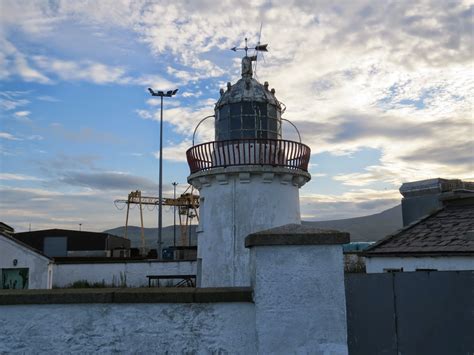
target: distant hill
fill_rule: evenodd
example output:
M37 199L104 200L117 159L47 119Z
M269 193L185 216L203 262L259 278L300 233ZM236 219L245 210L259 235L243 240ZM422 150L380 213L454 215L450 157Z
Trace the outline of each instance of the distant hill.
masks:
M144 232L146 247L152 249L157 249L158 233L158 228L144 228ZM141 245L141 228L137 226L129 226L128 229L127 236L131 241L132 248L133 247L139 248ZM163 227L162 237L163 243L163 249L169 246L173 246L173 226ZM118 227L113 229L105 230L104 232L123 237L125 233L125 227ZM196 224L191 227L191 245L196 245ZM177 245L181 245L180 242L181 237L179 224L176 228L176 235ZM186 241L188 242L188 238Z
M350 236L352 242L367 241L377 241L394 232L403 227L402 219L401 204L394 207L373 215L347 219L324 221L304 221L303 224L312 225L324 229L334 229L349 232Z
M311 225L324 229L334 229L342 231L348 231L351 235L351 241L355 242L360 241L376 241L401 228L402 228L402 223L401 204L380 213L361 217L337 220L323 221L303 221L302 224ZM157 248L157 228L144 228L145 239L147 248ZM140 247L141 240L140 227L134 226L128 226L128 236L130 239L133 247ZM164 248L173 245L173 226L168 226L163 228L163 233L162 235ZM124 236L125 227L118 227L116 228L103 231L118 236ZM191 245L196 245L196 224L191 227ZM177 225L177 245L180 245L180 229Z

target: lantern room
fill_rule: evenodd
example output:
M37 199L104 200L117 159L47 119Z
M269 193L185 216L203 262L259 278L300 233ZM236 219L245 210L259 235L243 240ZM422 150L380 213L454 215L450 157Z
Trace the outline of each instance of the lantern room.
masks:
M246 56L242 60L242 78L233 85L227 83L227 90L221 89L220 93L221 95L215 106L215 137L216 141L245 139L281 139L281 116L282 106L275 96L275 90L270 88L267 81L263 85L253 78L252 65L252 60L255 58Z

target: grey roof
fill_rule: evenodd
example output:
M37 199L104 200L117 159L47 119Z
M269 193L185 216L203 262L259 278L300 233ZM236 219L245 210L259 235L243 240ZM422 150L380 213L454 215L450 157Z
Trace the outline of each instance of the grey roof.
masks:
M474 194L470 193L459 199L448 198L457 203L447 203L444 207L398 231L398 232L383 239L367 249L365 255L370 256L419 255L474 255L474 240L473 236L474 226Z
M252 78L241 78L225 92L220 98L216 104L216 108L230 103L234 103L243 101L266 102L270 103L274 105L279 106L279 102L271 91L268 90L268 86L263 85L259 83L256 79Z
M229 83L227 85L227 91L221 90L221 96L215 107L217 109L224 105L245 101L260 102L267 102L280 108L280 104L275 95L274 89L270 90L268 82L263 85L252 77L252 60L247 56L242 59L242 78L233 85Z

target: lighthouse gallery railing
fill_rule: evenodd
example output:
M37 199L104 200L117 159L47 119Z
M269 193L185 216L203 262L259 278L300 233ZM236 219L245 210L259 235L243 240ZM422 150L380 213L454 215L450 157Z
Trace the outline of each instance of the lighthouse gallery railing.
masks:
M307 171L311 152L309 147L301 143L286 140L268 139L239 139L235 140L217 141L208 142L194 146L187 150L186 154L191 173L195 173L199 171L220 167L238 166L247 165L266 165L283 167Z

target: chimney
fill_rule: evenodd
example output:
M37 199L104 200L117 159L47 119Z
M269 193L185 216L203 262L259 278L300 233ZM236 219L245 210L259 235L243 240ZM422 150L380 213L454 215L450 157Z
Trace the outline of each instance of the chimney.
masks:
M431 179L412 182L407 183L403 183L399 190L403 196L402 203L402 209L403 225L406 226L422 217L432 213L443 206L443 202L440 200L440 196L444 193L459 190L474 190L474 182L467 182L457 179L449 179L434 178L436 179Z

